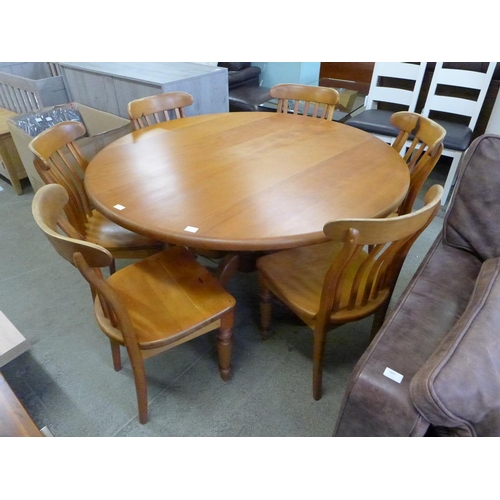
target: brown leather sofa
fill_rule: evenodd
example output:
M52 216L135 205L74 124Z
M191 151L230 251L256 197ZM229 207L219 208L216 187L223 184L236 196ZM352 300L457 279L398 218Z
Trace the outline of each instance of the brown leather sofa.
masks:
M442 231L380 330L357 364L350 378L333 436L500 436L500 144L500 136L488 134L476 138L464 156L457 179L457 186L445 217Z

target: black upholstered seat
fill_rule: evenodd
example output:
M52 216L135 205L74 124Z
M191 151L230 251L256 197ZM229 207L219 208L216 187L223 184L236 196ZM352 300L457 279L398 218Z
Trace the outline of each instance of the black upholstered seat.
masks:
M434 120L446 129L446 135L444 141L444 147L457 151L465 151L471 143L473 132L470 128L465 125L441 120Z
M373 109L369 109L362 112L346 121L347 124L373 134L395 137L399 134L399 129L391 124L390 121L393 111Z

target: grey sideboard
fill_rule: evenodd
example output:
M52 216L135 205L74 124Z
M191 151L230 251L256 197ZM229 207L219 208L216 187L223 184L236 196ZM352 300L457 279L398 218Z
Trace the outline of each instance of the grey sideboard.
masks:
M184 91L193 95L194 104L184 109L187 116L194 115L225 112L229 112L227 68L194 63L142 62L60 62L59 66L71 101L123 117L128 118L127 106L130 101L147 96L173 91Z

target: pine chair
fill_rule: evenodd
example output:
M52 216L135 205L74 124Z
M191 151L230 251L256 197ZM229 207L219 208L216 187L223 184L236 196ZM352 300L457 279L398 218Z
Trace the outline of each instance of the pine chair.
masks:
M381 62L374 65L369 91L365 104L365 110L349 119L344 123L375 135L389 144L393 142L399 131L390 121L392 114L397 111L405 111L414 112L422 84L427 64L426 62L415 63L397 62Z
M473 133L497 63L493 62L488 63L485 72L451 68L443 66L450 63L437 62L432 78L424 107L422 111L422 115L433 119L445 128L447 133L444 142L443 156L453 158L445 183L442 204L447 202L456 174L457 168L463 153L469 146L473 137ZM466 98L465 93L469 94Z
M72 121L59 123L43 132L30 142L29 147L35 156L34 163L36 169L45 184L59 184L65 188L69 195L69 202L65 207L66 221L62 217L58 224L68 236L80 239L103 246L116 258L142 258L158 252L164 248L165 244L127 230L111 221L95 209L91 204L86 193L83 180L88 162L75 142L80 137L86 133L85 126L79 122Z
M390 119L391 124L401 130L391 147L401 153L410 171L410 186L406 197L398 209L396 215L404 215L412 211L413 205L422 186L440 158L443 148L443 141L447 132L443 127L432 120L415 113L401 111L393 114Z
M264 338L268 336L271 319L272 296L277 297L314 331L313 351L313 397L317 400L321 398L322 370L327 330L349 322L355 321L374 314L372 336L376 333L383 322L395 285L406 256L416 238L429 224L438 210L443 188L435 184L426 194L424 207L416 212L398 217L375 219L350 219L328 222L324 227L324 232L330 242L282 251L259 258L257 265L259 273L260 293L261 323ZM371 248L367 253L365 247Z
M140 422L144 425L148 420L147 388L144 360L218 328L217 343L219 358L219 372L225 382L231 374L231 354L234 300L208 271L198 263L184 247L173 247L127 266L104 279L101 268L109 265L113 258L109 251L98 245L63 235L58 232L57 222L69 200L68 193L61 185L52 184L44 186L34 195L32 210L35 220L59 255L77 267L90 286L94 300L94 312L98 325L110 341L114 369L118 372L121 368L120 346L124 346L128 353L135 382Z
M328 120L332 120L335 108L340 99L339 93L335 89L326 87L292 84L279 84L272 87L270 91L271 98L278 99L278 103L277 112L286 114L291 111L295 114L301 114L305 116L310 116ZM293 100L293 107L290 105Z
M194 99L189 93L178 91L155 95L131 101L128 106L129 115L135 131L164 121L168 121L174 118L185 118L184 107L194 104ZM195 249L189 249L194 256L201 255L207 258L218 260L226 257L227 253L219 251ZM232 277L233 272L227 275Z
M177 92L170 92L151 96L131 101L128 106L128 113L135 130L141 129L163 121L168 121L174 118L181 118L185 117L185 113L184 108L193 104L194 98L188 93L179 91Z

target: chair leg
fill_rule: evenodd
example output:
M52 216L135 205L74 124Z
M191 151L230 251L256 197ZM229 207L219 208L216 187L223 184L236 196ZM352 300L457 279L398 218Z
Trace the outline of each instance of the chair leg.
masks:
M215 275L221 285L225 287L230 279L235 275L238 269L240 259L238 254L228 254L222 258L218 265Z
M457 169L461 159L462 153L456 152L452 155L452 162L445 182L443 195L441 201L441 205L445 205L449 198L455 180ZM443 153L445 155L447 154Z
M313 398L316 400L320 400L322 396L322 377L326 338L326 329L316 326L314 333L313 360Z
M140 424L146 424L148 421L148 412L147 389L146 375L145 372L144 361L138 348L132 350L132 349L127 348L127 350L130 360L134 378L138 405L139 418Z
M217 347L219 359L219 371L221 378L226 382L230 377L232 369L231 364L232 336L232 329L234 321L234 313L233 310L221 318L221 324L217 336Z
M271 321L272 307L272 295L266 284L264 277L259 273L260 306L261 330L261 335L264 340L269 337L269 330Z
M119 344L115 341L109 338L110 342L111 350L112 354L113 366L115 371L120 371L122 367L121 361L120 344Z
M384 322L389 305L389 300L375 311L371 330L370 341L374 338L377 333Z

